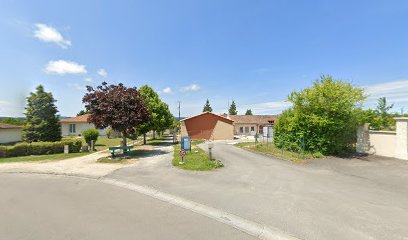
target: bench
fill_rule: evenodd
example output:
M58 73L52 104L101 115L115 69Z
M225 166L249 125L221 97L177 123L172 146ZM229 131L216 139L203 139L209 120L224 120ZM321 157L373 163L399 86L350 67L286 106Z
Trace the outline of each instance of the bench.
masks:
M123 154L125 154L130 150L134 148L133 146L128 146L124 147L110 147L109 149L111 152L112 158L115 158L115 151L120 150L122 150Z

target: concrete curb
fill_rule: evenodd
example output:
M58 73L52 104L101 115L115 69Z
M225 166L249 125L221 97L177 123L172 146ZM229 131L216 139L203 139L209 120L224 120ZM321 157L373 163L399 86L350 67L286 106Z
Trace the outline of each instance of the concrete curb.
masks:
M245 219L235 215L225 212L221 210L197 203L193 201L162 192L150 187L138 185L109 178L103 178L98 181L111 185L123 188L143 194L157 199L194 212L231 226L248 234L263 240L300 240L285 233L278 229L273 228L251 221Z

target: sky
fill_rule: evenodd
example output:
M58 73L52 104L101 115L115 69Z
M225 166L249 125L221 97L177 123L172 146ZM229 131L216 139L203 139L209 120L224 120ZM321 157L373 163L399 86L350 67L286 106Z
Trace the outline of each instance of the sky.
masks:
M188 116L200 113L208 97L215 113L225 113L232 100L237 103L238 114L244 114L246 109L251 108L254 114L277 114L290 105L286 100L289 93L309 86L324 73L364 88L368 96L364 107L374 107L377 98L386 97L389 102L395 104L393 111L408 111L408 0L351 1L313 0L308 1L266 0L199 0L99 1L87 0L33 1L1 0L0 7L0 116L23 116L26 97L41 83L47 91L52 92L61 116L75 116L83 107L82 101L86 85L97 86L103 81L139 87L147 84L153 87L170 107L173 114L178 115L177 102L181 101L181 116Z

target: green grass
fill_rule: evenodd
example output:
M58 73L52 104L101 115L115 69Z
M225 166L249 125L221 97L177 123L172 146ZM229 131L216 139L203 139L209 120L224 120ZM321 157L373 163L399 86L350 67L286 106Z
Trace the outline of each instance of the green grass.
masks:
M100 151L108 149L109 147L113 147L118 146L121 144L122 138L108 138L105 136L99 136L97 141L96 142L95 147L97 151ZM86 146L87 144L82 136L81 138L83 146ZM128 142L134 141L128 138L127 141L128 145L130 143ZM73 138L71 137L66 137L69 138Z
M180 164L181 160L180 153L180 145L175 145L174 148L174 154L172 163L175 166L185 170L206 171L215 169L223 166L221 162L217 160L210 160L206 152L205 152L201 149L195 146L197 144L192 144L192 150L191 152L187 151L187 154L184 159L184 164ZM198 153L194 152L198 150Z
M117 154L116 152L115 155L116 157L112 159L110 156L100 158L96 161L99 163L115 163L126 164L133 163L135 159L148 154L151 152L148 150L144 150L138 149L140 150L133 150L129 151L125 156L123 153Z
M5 158L0 158L0 163L8 163L17 162L36 161L49 161L62 160L77 157L83 156L88 154L90 153L76 153L64 154L63 153L59 154L42 155L28 156L15 157Z
M256 146L254 142L245 142L241 143L235 144L235 146L248 150L261 153L267 155L281 159L288 160L288 161L300 163L307 159L320 157L322 156L317 154L315 155L314 155L310 153L303 153L305 154L300 153L283 150L276 147L275 147L273 143L267 144L256 144Z

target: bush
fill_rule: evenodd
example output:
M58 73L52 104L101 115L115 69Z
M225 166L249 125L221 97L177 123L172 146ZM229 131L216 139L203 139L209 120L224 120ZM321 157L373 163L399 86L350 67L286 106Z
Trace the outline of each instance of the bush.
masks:
M106 135L109 140L112 136L113 132L112 128L108 128L107 130L106 128Z
M91 128L86 130L82 133L86 143L89 145L87 146L91 146L91 141L92 141L96 142L99 136L99 131L94 128Z
M34 142L30 144L28 143L19 143L13 146L7 147L9 146L0 146L0 157L13 157L33 155L44 155L49 154L64 153L64 145L69 145L69 153L79 153L82 146L82 141L79 139L73 139L71 140L66 140L58 142Z
M293 103L292 107L282 113L274 127L274 142L277 147L292 151L301 151L313 153L318 152L325 154L341 154L353 151L356 141L356 130L359 123L359 113L361 113L361 109L357 107L359 102L365 99L362 89L355 87L348 83L342 81L336 80L329 76L322 76L320 80L315 81L313 87L305 89L299 92L292 92L289 97L289 101Z

